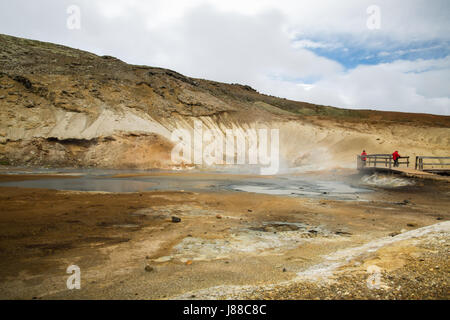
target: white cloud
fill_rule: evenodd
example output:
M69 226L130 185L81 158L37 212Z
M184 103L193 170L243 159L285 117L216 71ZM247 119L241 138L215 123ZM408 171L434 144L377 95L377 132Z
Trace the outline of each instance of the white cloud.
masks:
M314 88L315 86L316 85L301 83L297 84L297 85L302 88L306 91L308 91Z
M307 101L351 108L368 108L385 110L434 113L450 115L450 102L448 88L450 81L450 56L443 59L410 61L395 61L391 63L369 66L361 66L349 71L330 75L324 79L317 82L311 90L295 92L291 98Z
M318 49L316 48L327 49L335 49L340 48L343 46L341 44L337 43L330 43L318 41L314 41L307 39L303 39L301 40L296 40L292 41L291 46L295 48Z
M340 71L342 67L334 61L320 57L307 50L293 48L287 36L283 31L284 16L276 11L266 11L256 15L247 15L231 12L223 13L210 6L203 6L187 13L183 18L163 30L162 35L172 34L177 36L169 39L164 39L158 43L158 47L168 54L170 58L161 62L166 66L195 77L208 78L220 81L251 83L262 76L273 75L280 75L284 77L321 77L331 73Z

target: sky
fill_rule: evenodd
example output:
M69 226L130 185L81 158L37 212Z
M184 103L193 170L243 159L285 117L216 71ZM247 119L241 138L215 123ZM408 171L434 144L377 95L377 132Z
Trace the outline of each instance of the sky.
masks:
M345 108L427 113L450 115L450 0L398 0L394 1L374 0L272 0L60 0L14 1L0 0L0 33L61 44L103 55L115 56L128 63L168 68L189 76L230 83L248 84L262 93L290 99Z

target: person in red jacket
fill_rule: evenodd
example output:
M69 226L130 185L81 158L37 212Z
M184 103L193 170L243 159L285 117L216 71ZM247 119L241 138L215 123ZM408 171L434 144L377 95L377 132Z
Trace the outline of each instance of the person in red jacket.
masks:
M367 165L366 164L366 159L368 158L364 157L368 155L367 154L365 150L363 150L363 152L361 154L361 158L363 166Z
M392 157L394 161L394 167L398 167L399 165L398 160L400 157L399 153L397 152L399 151L395 151L392 155Z

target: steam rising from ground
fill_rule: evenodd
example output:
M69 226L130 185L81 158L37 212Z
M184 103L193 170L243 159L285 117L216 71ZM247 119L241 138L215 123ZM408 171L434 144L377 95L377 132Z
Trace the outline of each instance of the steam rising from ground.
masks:
M378 173L374 173L373 175L367 176L362 177L361 181L365 184L373 186L382 187L392 188L408 186L414 185L414 181L410 179L397 177L396 176L379 174Z

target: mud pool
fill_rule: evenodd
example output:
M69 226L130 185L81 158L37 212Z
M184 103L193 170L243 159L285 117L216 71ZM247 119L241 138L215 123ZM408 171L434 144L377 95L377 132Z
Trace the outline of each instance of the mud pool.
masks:
M102 170L90 170L81 171L47 171L43 170L27 172L23 171L9 172L7 174L41 174L45 175L52 174L72 177L68 179L51 178L20 181L1 182L0 186L9 187L32 188L62 190L100 192L137 192L162 190L167 191L215 192L230 191L301 197L313 197L341 200L357 200L360 194L370 192L369 188L362 186L354 186L342 181L328 180L322 177L282 176L271 177L246 176L244 180L240 174L208 174L196 173L185 175L153 174L144 175L140 172L126 175L124 171ZM123 177L116 177L122 173Z

